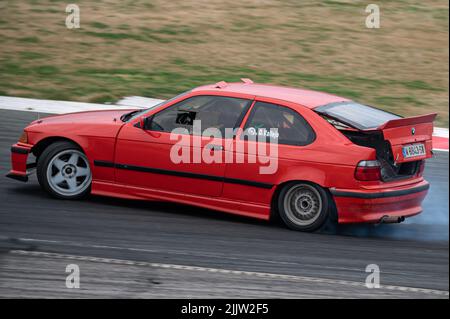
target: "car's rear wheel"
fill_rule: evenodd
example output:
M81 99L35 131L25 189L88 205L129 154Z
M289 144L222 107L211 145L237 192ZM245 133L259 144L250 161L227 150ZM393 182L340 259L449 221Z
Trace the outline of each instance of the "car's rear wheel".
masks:
M37 174L38 180L43 189L55 197L65 199L75 199L80 198L89 193L92 179L92 175L87 157L77 146L69 142L62 141L56 142L48 146L43 152L39 158L37 165Z
M311 183L301 182L294 182L286 185L284 187L281 191L278 198L278 210L281 218L288 227L295 230L304 231L314 231L320 228L328 219L330 207L330 203L328 195L324 189L317 185Z

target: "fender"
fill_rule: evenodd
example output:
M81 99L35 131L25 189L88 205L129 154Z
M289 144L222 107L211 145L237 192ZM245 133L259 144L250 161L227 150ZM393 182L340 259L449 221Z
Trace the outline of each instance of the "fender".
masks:
M94 167L94 160L100 160L113 161L115 156L115 147L118 133L123 125L104 127L100 130L95 131L91 128L83 132L75 134L71 132L78 131L74 124L65 124L63 125L47 125L45 133L32 128L26 130L28 134L29 143L37 147L43 143L50 139L65 139L73 142L81 148L88 158L92 171L94 180L99 180L114 181L114 170L102 167ZM50 126L53 129L49 130Z

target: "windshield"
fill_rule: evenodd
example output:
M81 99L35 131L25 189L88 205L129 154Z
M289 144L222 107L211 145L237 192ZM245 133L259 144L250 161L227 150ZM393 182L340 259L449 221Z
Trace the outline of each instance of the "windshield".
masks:
M191 90L184 92L168 100L166 100L153 106L152 107L136 111L133 111L132 116L126 119L127 122L134 119L147 112L156 108L158 108L170 102L191 92Z
M316 108L315 111L318 113L337 120L352 127L362 130L377 128L388 121L401 118L400 116L369 106L350 101L345 101L343 102L337 102L324 105Z

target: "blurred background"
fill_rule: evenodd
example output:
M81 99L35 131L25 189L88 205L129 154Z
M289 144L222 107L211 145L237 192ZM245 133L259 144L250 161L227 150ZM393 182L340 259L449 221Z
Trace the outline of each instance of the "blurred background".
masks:
M223 80L234 82L245 76L259 82L310 88L337 94L407 116L435 111L439 113L436 126L448 127L449 15L447 0L427 1L410 0L394 1L375 1L381 12L381 28L369 29L365 27L367 1L329 0L325 1L271 0L193 0L152 1L118 0L75 1L80 8L80 29L68 29L65 24L67 0L30 1L0 1L0 95L92 102L113 102L124 96L144 96L158 98L166 98L195 86Z

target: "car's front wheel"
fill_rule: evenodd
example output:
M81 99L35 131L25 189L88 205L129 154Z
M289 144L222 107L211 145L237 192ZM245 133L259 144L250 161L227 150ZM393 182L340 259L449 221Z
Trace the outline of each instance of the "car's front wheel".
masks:
M37 174L38 180L42 188L55 197L65 199L75 199L80 198L89 193L92 179L91 171L87 157L77 146L69 142L62 141L56 142L48 146L39 157L37 165Z
M311 183L301 182L294 182L286 185L284 187L279 194L278 199L278 210L281 218L288 227L295 230L304 231L314 231L320 228L327 220L329 215L330 205L329 197L325 190L319 186Z

